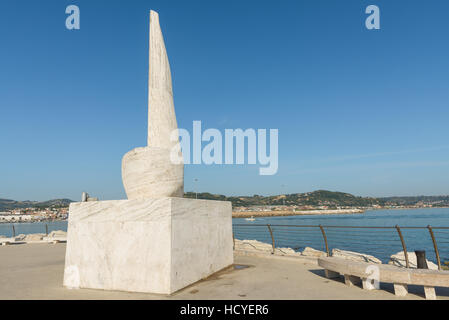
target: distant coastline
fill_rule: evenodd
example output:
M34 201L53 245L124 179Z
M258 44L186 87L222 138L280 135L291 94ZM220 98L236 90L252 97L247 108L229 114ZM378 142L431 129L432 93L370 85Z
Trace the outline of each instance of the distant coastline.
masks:
M405 206L403 207L389 207L371 208L367 208L366 211L371 210L369 211L388 210L405 210L424 209L434 209L445 208L449 208L449 206L409 206L410 207Z
M359 209L325 209L321 210L305 210L293 211L289 210L281 211L235 211L232 213L232 217L235 218L262 217L285 216L310 215L318 215L341 214L361 214L365 212L365 210Z
M358 208L336 209L303 210L293 211L289 210L273 211L233 211L232 216L234 218L266 217L285 216L319 215L346 214L361 214L367 211L394 210L407 210L424 209L428 209L449 208L449 206L444 206L440 207L392 207L370 208Z

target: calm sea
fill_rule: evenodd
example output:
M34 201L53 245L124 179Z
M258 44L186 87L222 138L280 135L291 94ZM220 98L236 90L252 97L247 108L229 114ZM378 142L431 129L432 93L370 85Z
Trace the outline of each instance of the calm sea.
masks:
M7 237L11 237L13 234L13 227L14 225L16 235L23 234L46 233L46 224L48 227L48 232L59 230L67 231L67 221L55 221L51 222L46 222L24 223L0 223L0 234Z
M430 225L434 227L449 227L449 208L428 208L430 209L384 210L368 211L363 214L345 215L327 215L272 217L257 218L253 221L248 221L243 218L233 219L234 229L234 235L236 239L253 239L271 244L271 237L266 224L274 225L272 229L276 247L289 247L299 251L307 246L325 251L325 246L322 234L319 228L307 228L281 227L276 225L311 225L334 226L374 226L381 227L398 225L402 227L426 227ZM370 254L375 256L385 262L389 260L390 255L402 251L402 246L396 229L362 229L324 228L330 250L336 248ZM433 243L428 229L401 229L406 246L408 251L425 250L427 259L435 262L436 260ZM449 230L434 229L434 234L442 261L449 261Z
M266 225L271 224L276 247L289 247L299 251L307 246L324 251L325 247L322 234L319 228L311 228L282 227L279 225L320 225L324 226L330 250L334 248L366 253L377 257L386 263L391 254L402 251L402 246L396 229L350 229L326 228L325 226L374 226L381 227L398 225L404 227L449 227L449 208L433 208L431 209L384 210L368 211L363 214L335 215L324 215L273 217L256 218L255 221L249 221L242 218L233 219L234 229L234 235L236 239L257 240L271 244L271 237ZM401 229L406 246L408 251L425 250L428 260L436 261L433 244L428 229ZM29 223L14 224L16 234L45 233L47 224L49 232L56 230L67 230L67 221L57 221L53 222ZM433 229L442 261L449 261L449 230ZM0 235L12 236L12 224L0 224Z

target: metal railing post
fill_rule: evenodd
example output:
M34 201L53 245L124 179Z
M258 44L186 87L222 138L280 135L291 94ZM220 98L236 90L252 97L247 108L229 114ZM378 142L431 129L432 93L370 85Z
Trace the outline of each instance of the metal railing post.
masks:
M48 224L45 225L46 229L46 234L48 237Z
M270 224L267 224L268 229L270 233L272 241L272 254L276 253L275 252L275 242L272 230Z
M433 243L434 249L435 252L438 265L438 269L441 270L441 262L439 252L435 238L433 231L430 225L427 226L428 229Z
M15 227L16 226L12 225L13 235L14 238L16 234L15 230Z
M397 231L402 244L405 260L406 264L406 268L410 268L409 263L408 255L404 239L403 238L400 228L397 224L395 227Z
M329 258L331 255L329 249L326 235L323 227L321 226L323 225L319 225L319 227L321 231L323 236L326 249L327 255Z
M233 250L235 250L235 239L234 232L232 232L233 242Z

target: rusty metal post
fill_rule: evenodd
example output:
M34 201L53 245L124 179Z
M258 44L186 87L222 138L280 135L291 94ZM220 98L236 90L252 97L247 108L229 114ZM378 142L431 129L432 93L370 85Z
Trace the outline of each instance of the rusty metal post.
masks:
M319 225L319 227L321 231L323 236L326 249L327 255L329 258L331 255L329 249L326 235L323 227L321 226L323 225Z
M233 250L235 250L235 241L234 232L232 232L233 242Z
M415 253L417 261L417 269L428 269L428 267L425 254L425 250L415 250Z
M270 224L267 225L267 226L271 236L272 242L272 254L276 253L275 252L275 242L272 230Z
M13 235L14 238L16 234L15 230L15 227L16 226L12 225Z
M433 231L430 225L427 226L427 227L429 231L433 244L436 257L438 265L438 269L441 270L441 262L439 252L435 238Z
M404 255L406 263L406 268L409 268L409 262L408 255L404 239L403 238L400 228L397 224L395 227L397 231L402 244Z

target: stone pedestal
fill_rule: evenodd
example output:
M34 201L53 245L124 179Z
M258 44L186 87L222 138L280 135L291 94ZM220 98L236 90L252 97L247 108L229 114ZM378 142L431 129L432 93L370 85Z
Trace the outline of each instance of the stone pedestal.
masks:
M170 294L233 264L232 209L230 202L189 199L183 198L160 198L156 199L144 199L71 203L69 212L68 234L64 278L64 286L71 288L84 288L165 294Z

